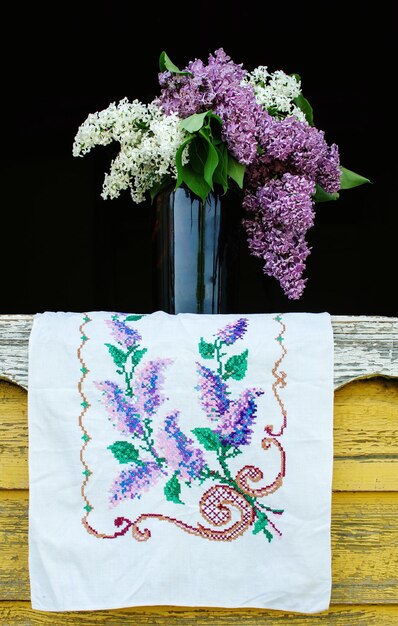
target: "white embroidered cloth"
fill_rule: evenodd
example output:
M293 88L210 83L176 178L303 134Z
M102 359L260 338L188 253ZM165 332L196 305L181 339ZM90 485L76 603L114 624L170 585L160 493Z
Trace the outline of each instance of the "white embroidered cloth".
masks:
M333 337L329 314L171 315L159 312L143 316L104 312L75 313L51 312L35 315L30 341L29 372L29 467L30 475L29 556L32 608L53 611L109 609L145 605L256 607L312 613L328 609L331 587L330 521L331 509L333 384Z

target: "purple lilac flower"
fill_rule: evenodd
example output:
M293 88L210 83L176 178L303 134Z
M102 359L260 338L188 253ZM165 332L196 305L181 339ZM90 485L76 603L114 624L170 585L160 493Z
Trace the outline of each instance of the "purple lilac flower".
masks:
M227 393L227 386L219 374L214 372L210 369L198 363L197 364L197 371L199 375L199 384L198 388L201 392L201 396L200 398L203 410L205 411L208 418L212 421L218 420L227 410L230 404Z
M253 255L261 258L264 262L263 270L267 275L275 277L280 283L287 296L292 299L296 299L301 296L306 282L302 277L305 266L305 261L309 254L310 250L305 240L306 231L313 225L314 215L312 195L315 188L314 183L301 176L284 173L280 179L273 179L253 191L247 191L244 200L244 207L254 216L243 221L247 232L249 249Z
M140 498L143 493L148 491L158 480L162 473L157 463L150 461L125 470L122 470L112 485L110 492L110 502L111 506L115 506L121 501L128 499Z
M329 193L334 193L339 191L341 174L340 167L339 151L336 144L332 144L328 149L324 157L320 162L317 178L318 183L323 189Z
M253 388L245 390L236 401L231 402L228 410L222 415L216 428L221 440L224 445L229 445L237 447L251 443L252 427L256 418L257 406L255 398L265 393L262 390Z
M317 182L326 192L333 193L340 189L340 173L338 147L334 144L328 147L323 132L300 121L294 116L280 120L271 116L257 102L252 87L241 82L247 73L241 66L235 63L220 49L209 57L207 66L200 60L191 61L185 69L193 76L183 76L165 72L159 75L161 93L158 102L169 115L173 110L182 118L211 109L222 118L222 139L238 161L249 166L245 176L245 207L254 214L245 221L250 249L253 255L264 259L264 273L276 278L289 298L296 299L301 296L306 282L302 277L306 259L310 251L305 240L305 233L313 222L313 203L311 199ZM292 214L289 220L286 215L291 209Z
M173 470L179 472L181 479L188 481L199 476L205 464L202 451L194 447L194 442L181 431L178 422L179 412L176 411L165 417L164 423L157 436L159 450L166 459L169 467Z
M247 329L248 321L246 318L241 318L235 322L227 324L223 329L218 330L216 334L219 339L228 345L232 345L237 340L242 338L245 333Z
M209 54L207 66L200 60L196 60L188 64L185 70L192 73L193 77L176 75L166 72L159 74L159 81L162 88L158 102L167 114L175 111L182 119L193 114L211 110L222 118L222 137L231 153L242 163L247 164L253 162L257 153L258 138L271 119L268 113L257 103L253 89L250 85L241 83L247 73L240 64L235 64L222 48L213 54Z
M132 386L133 392L135 399L135 409L138 414L150 417L154 415L161 404L164 402L165 398L160 391L164 383L164 370L168 365L172 363L171 359L156 359L145 364L135 375Z
M142 339L141 335L133 328L129 327L124 321L117 319L110 320L106 320L105 322L110 329L112 335L116 342L122 345L126 349L130 348L139 343Z
M141 422L141 417L138 412L135 404L129 399L127 399L121 387L112 381L94 382L95 387L102 392L102 402L105 406L108 413L116 428L125 435L129 435L133 434L137 436L142 436L143 432L143 428Z
M324 132L308 125L293 116L282 120L273 119L267 130L260 139L260 144L264 152L265 160L270 164L276 165L280 172L285 171L305 176L309 180L319 183L328 192L338 191L340 187L340 176L338 148L334 143L330 148L324 139Z

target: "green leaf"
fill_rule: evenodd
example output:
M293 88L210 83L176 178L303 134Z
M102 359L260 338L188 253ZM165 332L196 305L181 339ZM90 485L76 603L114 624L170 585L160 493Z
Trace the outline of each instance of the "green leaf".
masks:
M140 315L136 314L138 315L129 315L126 317L124 319L125 322L135 322L139 320L144 317L145 317L145 314Z
M293 74L289 75L295 78L297 82L301 82L301 77L300 75L296 73L291 73Z
M293 99L294 104L305 114L306 119L310 126L314 126L313 115L313 111L312 107L307 99L301 93L299 96Z
M164 176L159 182L154 185L153 186L149 191L151 201L152 203L157 195L171 184L171 180L169 176Z
M207 359L212 359L214 356L215 351L215 347L213 343L209 343L205 342L203 338L200 339L199 347L199 351L202 358Z
M188 187L191 191L201 199L204 204L210 191L210 187L203 178L203 176L195 172L188 166L184 166L183 177L183 181Z
M175 74L192 76L192 72L181 71L171 60L168 56L164 50L160 55L159 60L159 67L161 72L169 71Z
M345 190L343 189L348 189L356 187L362 185L366 183L371 183L370 180L345 168L341 166L340 168L341 172L340 185L340 189Z
M202 444L206 450L213 451L217 451L220 447L221 443L217 432L213 431L209 428L205 427L206 428L196 428L191 431L196 437L200 444Z
M139 459L139 452L130 442L124 441L117 441L113 444L107 447L112 453L117 460L122 464L133 462L142 465L142 463Z
M181 120L180 124L181 128L191 133L193 133L201 129L204 124L205 119L208 114L212 112L207 111L199 114L194 114L182 120Z
M231 378L235 380L242 380L246 374L248 363L248 351L247 349L239 355L234 355L230 357L227 361L225 365L225 370L224 379Z
M243 180L245 172L246 166L240 163L228 152L228 159L227 172L228 176L232 178L238 185L242 190L243 186Z
M132 353L131 358L133 366L136 367L139 363L147 351L147 347L142 349L137 349Z
M180 499L181 487L177 477L177 471L172 477L166 484L164 488L164 493L167 500L175 503L184 504Z
M213 191L213 175L215 171L219 161L218 153L216 149L210 140L208 142L208 153L206 161L204 168L204 179L209 186Z
M316 184L316 191L314 195L312 196L314 201L318 203L336 200L339 198L339 193L329 193L324 190L319 184Z
M116 366L119 367L123 368L126 362L128 354L124 352L124 351L117 347L108 343L104 345L108 348L108 349L111 356Z
M177 151L176 154L177 182L176 180L175 190L182 185L183 179L184 167L182 163L182 154L185 148L193 139L193 137L188 137L180 146Z
M223 187L224 194L227 192L228 188L227 170L228 166L228 153L225 144L221 143L220 145L217 145L218 157L219 159L217 167L213 175L213 179L214 183L217 183Z
M254 535L259 533L259 532L263 531L268 524L268 520L267 516L263 513L261 512L257 512L257 517L256 521L254 525L253 531L252 531Z

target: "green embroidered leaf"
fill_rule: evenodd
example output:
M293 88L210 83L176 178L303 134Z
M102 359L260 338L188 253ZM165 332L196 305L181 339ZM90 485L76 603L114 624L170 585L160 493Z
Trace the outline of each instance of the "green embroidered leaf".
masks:
M105 344L108 349L111 356L116 366L119 367L124 368L127 358L128 355L124 351L117 347L113 345L109 344Z
M126 441L118 441L107 447L111 451L115 458L122 464L133 462L142 465L142 463L139 459L139 451L130 443Z
M124 318L124 321L127 322L134 322L139 320L144 317L145 317L145 314L138 315L138 314L136 315L130 315Z
M139 363L147 351L147 348L142 348L144 349L138 349L133 352L131 356L132 363L135 368Z
M314 201L318 203L323 202L325 202L333 200L337 200L339 197L339 193L329 193L324 190L319 184L316 184L316 191L314 195L312 197Z
M267 525L268 525L268 519L266 515L262 512L258 512L256 513L257 517L252 533L255 535L264 530Z
M246 166L240 163L228 152L228 159L227 172L228 176L232 178L238 185L242 190L243 186L243 180L246 168Z
M370 180L345 168L341 166L340 168L341 172L340 185L340 189L349 189L366 183L370 183Z
M215 347L213 343L211 343L205 342L203 338L200 339L199 347L199 351L202 358L207 359L212 359L214 356L215 351Z
M179 482L177 476L176 472L171 479L167 482L164 488L164 493L167 500L176 503L184 504L180 498L181 486Z
M190 116L182 120L181 120L180 124L181 128L191 133L193 133L201 129L204 124L205 119L208 114L212 112L207 111L206 112L197 114L190 115Z
M159 67L161 72L168 71L176 74L193 76L191 72L181 71L171 60L168 56L164 50L160 55L159 60Z
M269 543L272 541L273 537L272 533L265 528L264 527L263 531Z
M205 427L206 428L196 428L191 431L196 437L200 444L202 444L206 450L213 451L217 451L220 447L220 441L219 436L217 432L213 431L209 428Z
M235 380L242 380L246 374L248 363L248 351L247 349L239 355L234 355L230 357L227 361L225 365L225 370L224 379L231 378Z
M293 103L303 112L307 121L310 126L314 126L313 115L313 111L312 107L306 98L300 92L300 95L293 99Z

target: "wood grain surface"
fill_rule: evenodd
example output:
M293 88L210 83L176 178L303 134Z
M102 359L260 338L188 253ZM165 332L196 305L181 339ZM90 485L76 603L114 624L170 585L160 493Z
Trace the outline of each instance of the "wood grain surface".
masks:
M334 337L334 377L336 389L352 380L379 375L390 377L398 377L398 318L388 317L368 317L332 316L332 322ZM0 378L14 382L27 389L28 385L28 343L33 321L33 315L0 315Z
M5 626L96 626L101 623L110 626L277 626L284 624L295 626L311 626L318 624L330 626L398 626L398 607L389 605L366 606L362 605L348 607L339 605L331 606L330 610L316 615L304 615L274 611L250 609L245 610L207 609L192 608L182 609L175 607L148 607L96 612L67 613L47 613L31 610L27 602L5 602L0 604L0 625Z

